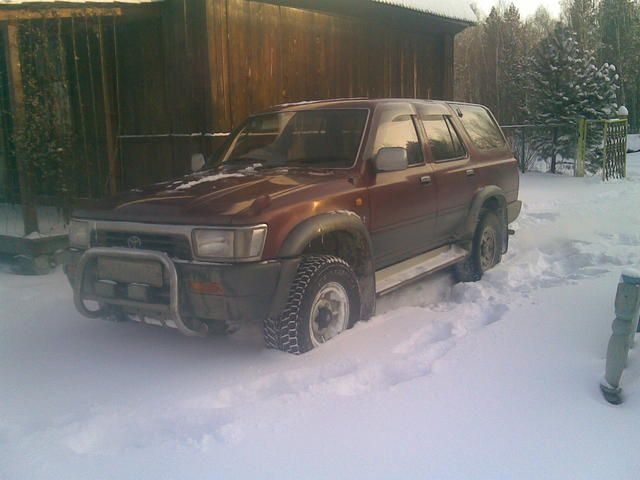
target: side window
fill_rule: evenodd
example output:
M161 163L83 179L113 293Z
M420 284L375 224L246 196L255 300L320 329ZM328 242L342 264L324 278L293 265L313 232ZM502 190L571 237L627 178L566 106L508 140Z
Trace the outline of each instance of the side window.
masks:
M423 164L421 146L412 117L409 115L401 115L394 118L391 122L387 122L379 126L374 150L375 155L381 148L398 147L406 148L408 156L409 166Z
M422 121L426 132L433 156L435 161L442 161L464 157L466 154L463 144L450 118L442 116L424 118Z
M469 105L454 105L462 114L461 120L464 126L476 147L480 150L491 150L505 147L506 145L502 132L489 113L484 107Z

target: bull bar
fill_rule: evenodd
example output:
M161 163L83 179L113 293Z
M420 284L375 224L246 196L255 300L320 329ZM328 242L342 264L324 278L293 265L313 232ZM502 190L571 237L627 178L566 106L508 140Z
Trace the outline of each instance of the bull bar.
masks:
M161 252L145 250L136 250L124 248L103 248L97 247L85 251L77 265L73 290L75 308L83 315L92 319L103 317L106 313L106 309L102 306L96 310L90 310L86 307L84 295L85 270L90 261L103 257L137 260L150 260L159 262L166 270L169 280L169 304L167 308L168 318L174 322L177 328L182 334L192 337L202 337L207 335L208 331L207 324L201 323L199 330L191 329L182 319L179 308L179 284L177 271L175 265L167 254ZM118 303L142 309L149 306L143 302L127 300ZM105 303L110 304L109 299L104 299ZM87 300L94 300L92 297Z

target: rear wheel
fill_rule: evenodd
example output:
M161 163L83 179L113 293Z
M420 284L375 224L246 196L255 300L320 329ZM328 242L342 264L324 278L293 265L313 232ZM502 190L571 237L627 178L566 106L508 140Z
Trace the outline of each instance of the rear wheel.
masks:
M502 247L502 225L495 212L486 210L481 213L480 219L474 237L471 255L464 261L456 265L455 270L455 274L457 281L464 282L472 282L479 281L484 273L496 265L501 261L503 248Z
M289 298L282 314L276 318L266 319L264 326L264 339L267 347L294 354L305 353L331 340L356 323L359 318L360 300L358 284L355 274L344 260L331 256L320 255L305 257L299 268L290 290Z

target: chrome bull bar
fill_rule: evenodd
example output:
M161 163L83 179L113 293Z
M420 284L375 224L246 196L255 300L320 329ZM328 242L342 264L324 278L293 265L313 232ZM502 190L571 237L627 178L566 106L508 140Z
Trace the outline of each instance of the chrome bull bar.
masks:
M100 318L106 314L105 308L101 306L98 310L89 310L86 306L83 296L85 277L85 270L89 262L100 257L108 257L120 259L143 260L150 260L159 262L168 271L169 283L169 300L168 311L169 317L175 324L178 330L184 335L194 337L207 336L207 325L203 323L198 331L187 326L180 315L179 306L179 282L176 268L169 256L164 253L146 250L138 250L123 248L97 248L88 249L82 256L77 264L74 288L74 302L77 310L83 315L89 318ZM144 310L144 303L131 301L130 305ZM104 303L109 303L107 298Z

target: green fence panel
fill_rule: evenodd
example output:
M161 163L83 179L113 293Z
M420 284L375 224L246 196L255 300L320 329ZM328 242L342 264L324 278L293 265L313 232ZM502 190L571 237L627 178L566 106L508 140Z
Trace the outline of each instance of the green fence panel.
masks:
M626 119L616 119L614 120L607 120L604 122L603 161L603 180L617 179L626 178L627 135L628 127L628 123Z

